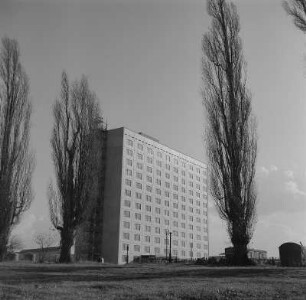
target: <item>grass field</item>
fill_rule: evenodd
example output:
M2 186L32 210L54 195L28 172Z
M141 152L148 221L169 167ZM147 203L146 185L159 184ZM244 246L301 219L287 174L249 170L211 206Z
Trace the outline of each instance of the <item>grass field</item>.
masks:
M63 265L3 263L0 266L0 299L112 299L186 299L190 300L203 299L306 299L306 268L254 267L243 268L225 267L209 267L189 265L133 265L123 266L88 264Z

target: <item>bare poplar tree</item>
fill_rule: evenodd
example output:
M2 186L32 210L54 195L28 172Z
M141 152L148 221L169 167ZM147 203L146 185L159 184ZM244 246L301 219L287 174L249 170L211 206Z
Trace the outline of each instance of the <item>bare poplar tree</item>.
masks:
M289 0L283 2L283 6L288 15L292 16L293 18L294 23L298 29L299 29L304 33L306 33L306 0Z
M242 51L242 44L239 34L240 29L239 18L235 5L224 0L207 0L207 11L212 20L211 29L203 36L203 49L204 55L202 65L204 86L203 91L203 101L207 115L207 127L206 134L207 152L210 165L211 193L213 197L218 211L221 218L226 221L229 235L234 248L233 264L242 265L248 263L247 252L247 246L252 236L256 212L256 195L254 178L257 149L256 124L251 111L251 97L246 85L246 79L245 64Z
M53 237L50 233L46 233L37 233L34 237L34 241L39 247L41 251L39 259L39 262L44 262L46 257L46 248L50 247L54 244L55 240L54 235Z
M30 128L31 106L29 99L29 83L28 78L20 62L20 51L17 41L6 37L2 39L2 46L0 56L0 260L2 260L5 254L9 236L12 228L19 220L23 212L29 208L33 197L31 185L32 174L34 167L34 158L33 153L29 150Z
M91 205L93 179L94 161L95 154L93 150L93 146L96 134L102 119L100 116L99 106L95 95L89 88L87 79L83 76L80 81L76 81L70 86L67 75L64 71L62 77L60 98L56 100L53 109L54 123L51 141L57 186L55 190L51 185L49 189L49 203L51 219L54 226L60 232L61 240L61 245L60 262L71 262L70 250L74 242L75 233L78 226L82 224Z

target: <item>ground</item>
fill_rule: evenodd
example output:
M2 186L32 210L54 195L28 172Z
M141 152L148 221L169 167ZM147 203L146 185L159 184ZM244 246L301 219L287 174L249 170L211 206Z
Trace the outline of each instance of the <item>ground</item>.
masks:
M141 265L133 264L126 266L103 265L93 264L75 264L71 265L43 264L0 263L0 299L57 299L146 299L150 300L161 299L185 299L189 300L206 299L306 299L306 268L256 267L239 268L229 267L210 267L191 265Z

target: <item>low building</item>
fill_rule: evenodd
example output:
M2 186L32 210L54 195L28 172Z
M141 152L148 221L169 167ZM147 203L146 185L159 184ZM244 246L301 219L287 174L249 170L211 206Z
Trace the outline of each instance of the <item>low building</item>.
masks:
M247 254L249 259L257 263L263 263L267 261L267 251L263 250L256 249L250 248L252 249L248 249L248 254ZM227 247L229 248L225 248L225 257L229 260L231 259L234 253L234 248L232 247Z
M18 261L30 261L35 263L44 262L56 262L59 260L60 252L60 247L48 247L43 249L39 248L31 249L25 249L18 252L16 252L15 260Z

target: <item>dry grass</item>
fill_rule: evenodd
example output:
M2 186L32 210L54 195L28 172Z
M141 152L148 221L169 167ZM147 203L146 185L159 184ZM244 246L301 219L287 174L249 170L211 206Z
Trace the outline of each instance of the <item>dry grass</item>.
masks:
M252 267L246 268L213 268L189 265L137 265L121 266L90 264L62 265L1 263L0 268L0 299L124 299L146 299L150 300L161 299L185 299L189 300L206 299L306 299L306 268L293 268Z

